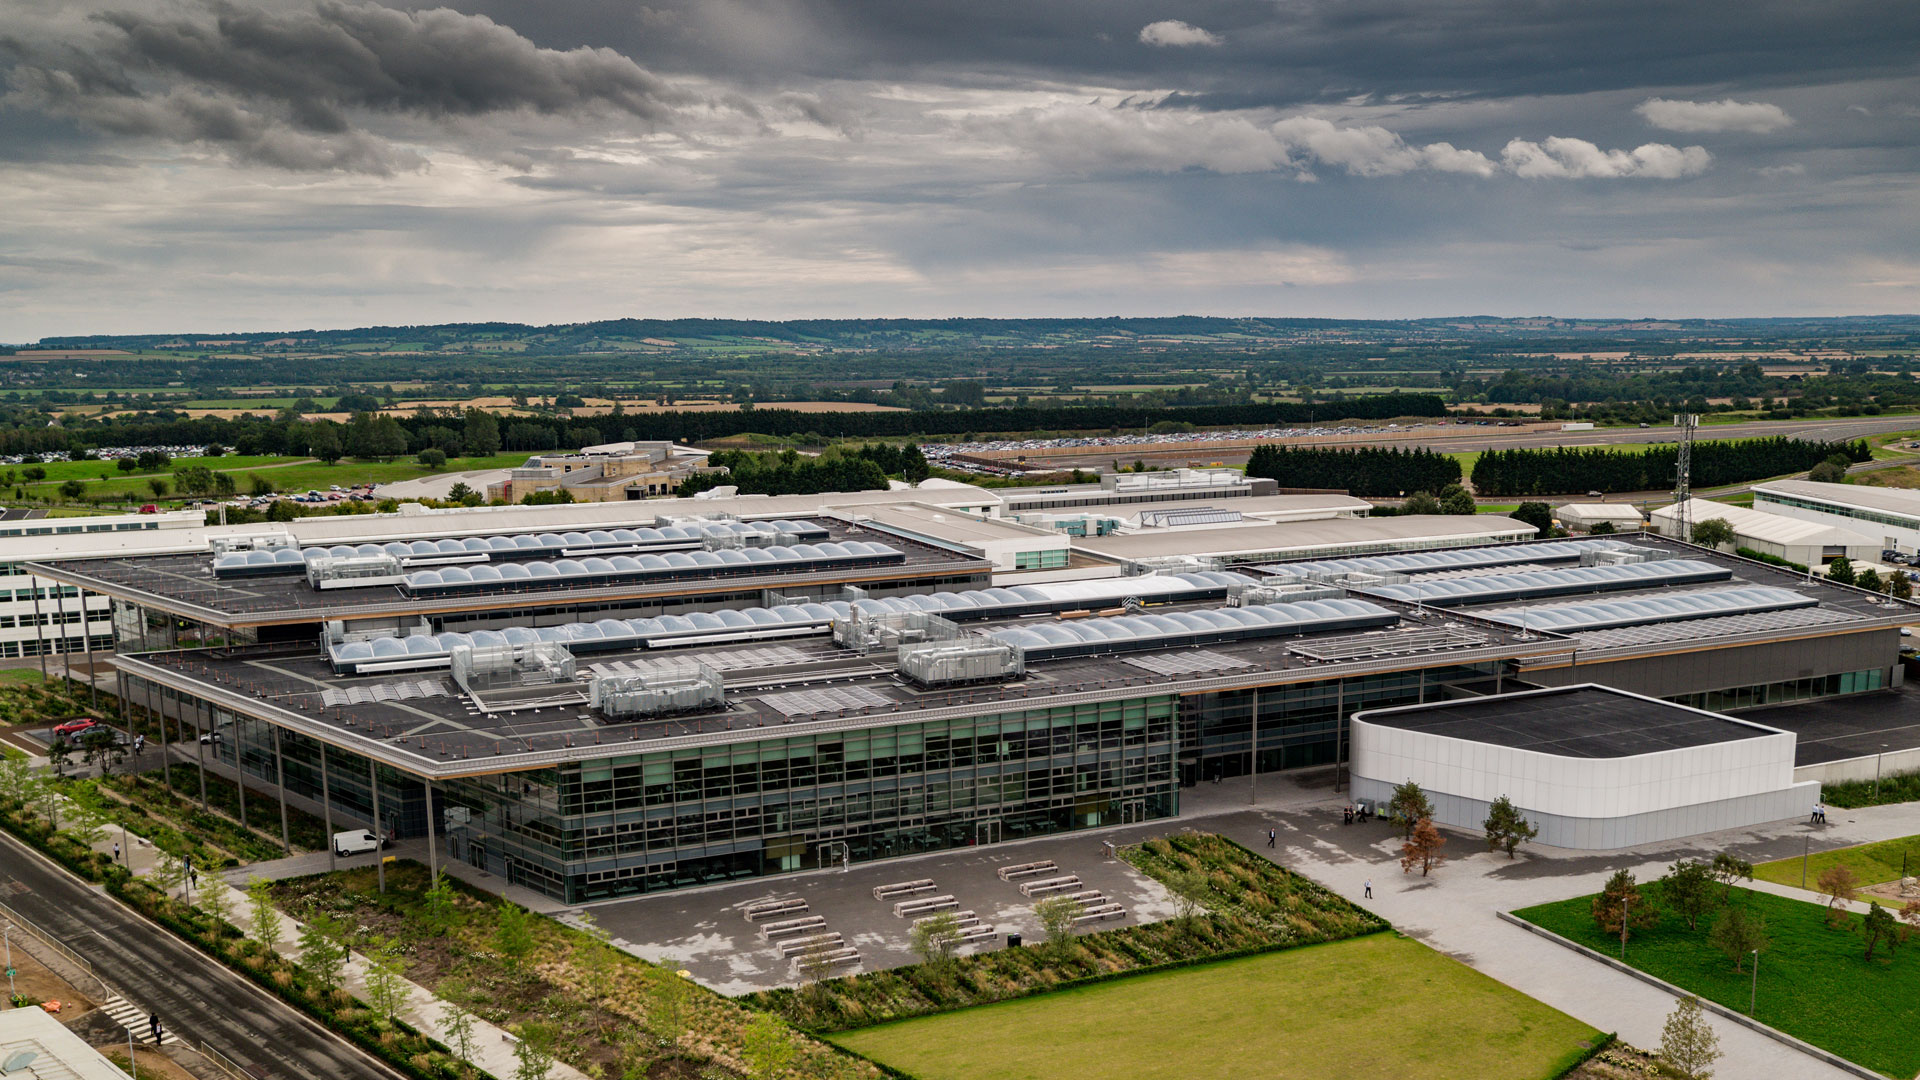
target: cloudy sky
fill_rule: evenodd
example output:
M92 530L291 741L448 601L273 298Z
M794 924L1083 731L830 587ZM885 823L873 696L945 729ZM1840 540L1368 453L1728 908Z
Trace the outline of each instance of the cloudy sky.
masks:
M445 8L347 0L5 0L0 39L0 342L71 333L269 329L504 319L547 323L612 317L1244 314L1388 317L1454 314L1644 316L1920 312L1920 5L1851 0L944 0L476 0Z

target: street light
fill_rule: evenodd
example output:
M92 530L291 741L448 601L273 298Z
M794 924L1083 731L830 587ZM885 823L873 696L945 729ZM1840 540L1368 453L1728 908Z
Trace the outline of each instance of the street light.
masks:
M1881 777L1881 765L1885 750L1889 744L1881 743L1879 752L1876 755L1876 774L1873 791L1873 798L1877 801Z
M1753 960L1752 985L1750 991L1750 1003L1749 1014L1751 1018L1755 1015L1755 1004L1757 1000L1757 986L1758 958L1759 948L1750 950Z

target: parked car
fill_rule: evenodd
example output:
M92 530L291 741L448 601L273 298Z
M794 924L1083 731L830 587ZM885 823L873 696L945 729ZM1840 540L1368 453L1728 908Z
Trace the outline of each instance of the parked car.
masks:
M90 718L69 721L55 726L51 732L56 736L75 740L79 735L92 728L99 726L99 721Z
M388 845L387 841L367 829L339 832L334 835L333 841L336 856L340 857L375 852Z
M203 744L211 744L225 741L222 733L218 731L210 731L199 735L199 742Z

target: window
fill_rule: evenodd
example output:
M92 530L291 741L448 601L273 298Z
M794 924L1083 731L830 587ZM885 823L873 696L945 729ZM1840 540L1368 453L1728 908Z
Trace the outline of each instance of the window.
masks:
M1041 551L1027 551L1017 552L1015 558L1015 570L1053 569L1067 567L1069 559L1069 551L1065 549L1052 549Z

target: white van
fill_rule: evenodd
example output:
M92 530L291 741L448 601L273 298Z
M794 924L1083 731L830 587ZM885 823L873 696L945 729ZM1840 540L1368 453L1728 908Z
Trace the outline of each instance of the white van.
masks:
M333 842L336 855L341 857L379 851L385 845L384 841L369 830L354 830L334 834Z

